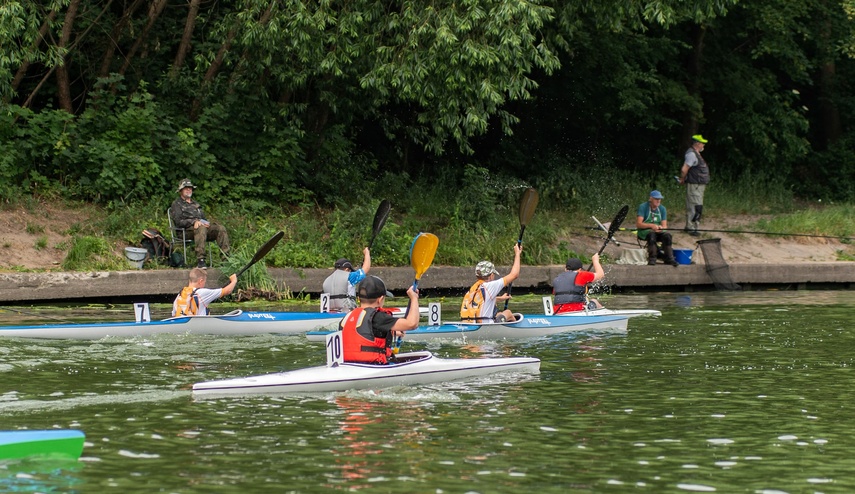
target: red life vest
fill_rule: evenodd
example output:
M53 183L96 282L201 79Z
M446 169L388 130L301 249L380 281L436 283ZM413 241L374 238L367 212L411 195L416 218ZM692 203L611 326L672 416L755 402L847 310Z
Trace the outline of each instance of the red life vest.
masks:
M391 331L387 338L376 337L373 333L373 319L376 313L381 311L391 315L392 311L388 309L378 308L356 308L349 313L341 323L343 351L343 358L345 362L352 362L378 364L386 364L392 355L391 344Z

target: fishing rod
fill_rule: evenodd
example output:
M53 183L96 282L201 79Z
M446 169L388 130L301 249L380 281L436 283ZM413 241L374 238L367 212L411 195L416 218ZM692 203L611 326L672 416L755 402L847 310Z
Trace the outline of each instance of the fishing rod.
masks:
M820 238L846 240L855 240L855 237L826 235L808 234L795 233L777 232L753 231L741 230L706 229L698 229L692 231L711 233L753 234L764 235L792 236L797 237L803 237ZM664 231L675 232L689 233L689 231L682 229L663 229ZM635 233L638 229L630 228L620 228L617 230ZM599 226L594 227L589 226L583 228L590 230L602 230Z
M58 321L64 323L71 323L71 321L53 316L49 315L32 312L21 310L6 306L0 306L0 310L4 310L17 313L26 316L45 318Z

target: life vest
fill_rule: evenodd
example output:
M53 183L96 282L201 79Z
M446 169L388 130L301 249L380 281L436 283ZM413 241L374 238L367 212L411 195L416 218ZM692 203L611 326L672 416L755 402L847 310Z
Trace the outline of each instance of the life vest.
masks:
M343 358L345 362L353 362L377 364L386 364L392 355L391 342L393 333L384 338L373 336L373 319L377 312L381 311L391 315L391 309L372 308L357 308L351 311L340 324L342 332Z
M464 296L460 311L461 320L476 320L482 318L488 318L491 316L483 316L480 312L486 297L485 291L483 287L484 280L479 280L471 286L469 290Z
M709 169L706 162L697 150L691 147L690 151L696 156L698 162L696 165L689 168L685 181L686 183L697 184L708 184L710 181L710 176Z
M648 212L643 221L646 223L650 223L658 225L661 225L662 220L662 216L661 212L662 206L659 206L654 210L649 207L649 203L647 203ZM646 240L651 230L649 229L642 229L637 231L637 236L642 240Z
M582 303L586 302L587 285L576 285L575 282L578 272L566 271L555 278L553 283L554 289L554 304Z
M325 292L330 294L330 310L338 311L356 308L356 301L355 296L348 295L349 287L349 272L343 270L337 269L329 276L325 280L323 284L323 288Z
M178 296L176 302L177 311L176 316L186 316L199 315L200 305L199 299L196 294L197 289L189 286L188 287L184 287Z

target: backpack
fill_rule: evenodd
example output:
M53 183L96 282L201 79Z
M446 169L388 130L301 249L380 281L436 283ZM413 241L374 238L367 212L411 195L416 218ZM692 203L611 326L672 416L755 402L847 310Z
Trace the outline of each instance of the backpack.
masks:
M171 247L169 242L165 240L165 239L159 231L155 229L147 229L143 230L143 238L141 241L141 246L147 250L148 258L159 262L171 264L170 259L170 253Z

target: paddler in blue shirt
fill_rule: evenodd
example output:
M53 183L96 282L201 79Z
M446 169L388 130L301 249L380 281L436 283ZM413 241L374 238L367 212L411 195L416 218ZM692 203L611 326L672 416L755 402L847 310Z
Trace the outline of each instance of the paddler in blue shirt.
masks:
M347 312L357 307L355 287L364 279L370 270L371 266L371 259L369 247L365 247L363 251L364 257L361 269L355 269L351 261L345 258L341 258L336 261L334 265L335 271L323 281L323 292L330 294L329 308L330 312Z
M378 364L387 364L393 357L392 346L393 338L400 336L401 332L416 329L419 323L418 290L413 290L412 286L408 288L409 305L406 318L393 318L391 311L383 308L387 292L384 281L375 276L366 276L360 283L357 289L360 303L359 307L351 311L340 323L342 333L343 361L348 362Z

